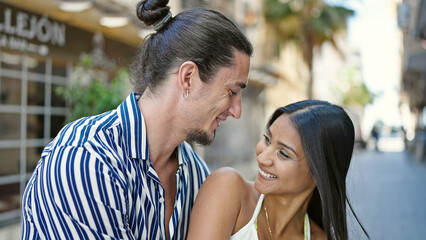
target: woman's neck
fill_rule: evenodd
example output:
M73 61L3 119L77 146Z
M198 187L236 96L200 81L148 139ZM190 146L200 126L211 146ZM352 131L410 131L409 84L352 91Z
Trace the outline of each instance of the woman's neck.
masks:
M309 201L311 194L302 194L295 197L288 197L272 195L265 195L263 206L265 207L268 214L269 221L270 227L275 239L283 239L286 235L286 240L290 236L296 236L302 234L303 236L304 224L304 218L307 211Z

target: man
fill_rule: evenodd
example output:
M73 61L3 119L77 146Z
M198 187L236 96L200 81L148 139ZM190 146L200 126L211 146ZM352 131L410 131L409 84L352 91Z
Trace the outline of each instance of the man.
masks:
M45 149L23 196L23 239L185 239L189 222L189 216L199 188L209 173L208 167L184 139L206 145L213 141L215 130L228 117L241 118L241 92L246 85L252 51L250 43L231 21L218 12L202 9L196 9L185 11L172 18L166 1L140 1L137 9L138 17L148 25L154 24L157 32L146 39L133 64L133 82L138 93L133 93L115 110L96 116L83 118L67 125Z

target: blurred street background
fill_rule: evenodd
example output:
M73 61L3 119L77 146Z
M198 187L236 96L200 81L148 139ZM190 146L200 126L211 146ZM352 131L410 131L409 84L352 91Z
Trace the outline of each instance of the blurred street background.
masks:
M409 239L424 239L426 235L426 208L424 204L426 200L426 191L424 190L426 185L426 164L419 162L410 156L403 152L386 152L365 151L357 153L354 157L347 181L348 185L348 194L357 215L370 235L370 239L396 239L400 240ZM350 239L367 239L357 225L352 215L348 213L349 219Z
M426 0L170 0L171 12L175 15L188 8L205 7L220 11L232 19L252 42L255 51L252 59L248 87L243 93L243 112L240 120L229 119L219 127L214 144L205 148L194 146L212 170L224 166L234 166L248 179L253 179L257 172L255 146L260 139L269 116L278 107L297 101L310 98L325 100L343 106L348 112L356 126L356 143L354 156L348 179L348 192L356 213L373 239L423 239L426 234L426 111ZM20 200L26 184L39 159L42 150L65 124L82 116L93 115L115 108L131 91L128 66L138 47L153 30L139 21L135 15L137 0L0 0L0 239L20 239ZM350 221L351 239L365 239L355 223Z

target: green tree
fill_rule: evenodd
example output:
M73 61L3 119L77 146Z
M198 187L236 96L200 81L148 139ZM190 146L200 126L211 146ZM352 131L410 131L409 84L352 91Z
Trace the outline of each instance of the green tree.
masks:
M312 74L314 49L319 46L328 41L340 52L339 48L336 44L335 39L338 33L347 29L347 18L353 14L353 10L338 6L331 6L327 4L322 0L264 0L264 12L267 22L271 23L278 36L279 41L284 44L290 41L296 43L302 53L305 62L310 72L310 77L308 83L307 94L309 98L313 98L313 76Z
M118 69L110 81L102 81L96 71L90 56L86 55L74 69L73 74L73 78L70 84L65 87L57 87L55 90L57 95L63 96L71 108L71 112L68 116L66 121L68 122L85 116L99 114L116 108L123 100L127 90L128 70L124 68Z
M346 106L359 106L363 107L368 104L372 103L375 97L375 94L371 93L363 81L357 77L359 74L359 69L354 67L350 68L344 69L344 76L341 82L346 87L341 87L340 89L341 103Z

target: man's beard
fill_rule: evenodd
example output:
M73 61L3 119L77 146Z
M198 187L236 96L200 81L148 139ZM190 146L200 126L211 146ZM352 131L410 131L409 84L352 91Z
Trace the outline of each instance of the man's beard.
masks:
M186 140L190 142L194 142L199 144L203 146L206 146L211 144L213 140L215 135L215 131L213 132L213 136L209 135L208 132L198 129L192 129L188 132Z

